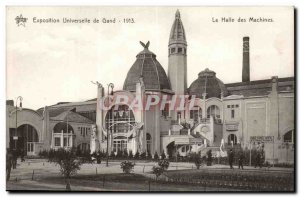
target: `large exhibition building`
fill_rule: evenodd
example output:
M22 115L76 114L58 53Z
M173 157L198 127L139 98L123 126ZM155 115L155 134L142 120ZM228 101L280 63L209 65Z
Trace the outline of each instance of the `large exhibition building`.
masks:
M229 148L255 149L259 147L265 149L265 160L284 163L294 163L294 157L295 106L294 97L294 90L295 82L294 77L282 78L275 77L251 82L250 73L250 37L240 38L243 49L240 53L243 57L241 73L242 82L225 84L220 80L215 72L207 68L200 69L198 76L189 86L187 82L187 63L188 45L186 35L179 11L177 11L171 29L168 46L168 72L165 71L155 54L149 50L149 43L143 45L143 50L137 54L124 82L123 90L114 90L112 85L107 87L97 82L97 98L82 102L64 102L34 110L23 108L17 108L12 100L7 100L6 121L6 135L7 147L22 149L29 155L37 155L41 150L50 149L77 147L83 150L89 150L93 136L95 135L96 150L105 150L108 144L109 152L120 150L146 152L151 154L164 152L168 155L178 153L183 156L190 152L213 150L213 156L224 156ZM133 108L121 99L117 98L127 96L131 100L138 99L145 101L156 96L171 99L175 95L189 95L184 101L184 109L174 110L168 104L162 109L157 105L148 110ZM102 101L109 102L107 110L100 106ZM108 93L111 99L105 99Z

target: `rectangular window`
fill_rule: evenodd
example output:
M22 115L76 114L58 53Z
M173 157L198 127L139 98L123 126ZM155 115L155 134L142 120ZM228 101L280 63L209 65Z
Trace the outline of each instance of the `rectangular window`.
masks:
M230 108L230 105L227 105L227 108Z
M238 106L240 105L235 105L236 108L240 107Z
M231 105L231 108L234 108L234 105Z
M182 48L178 48L178 53L182 53Z
M57 146L61 146L61 142L60 137L56 137L54 138L55 144L53 145Z
M235 115L235 112L233 108L231 111L231 118L233 119Z
M64 147L68 147L69 145L68 141L68 137L64 137L63 141L63 145Z
M175 48L171 48L171 53L175 53Z

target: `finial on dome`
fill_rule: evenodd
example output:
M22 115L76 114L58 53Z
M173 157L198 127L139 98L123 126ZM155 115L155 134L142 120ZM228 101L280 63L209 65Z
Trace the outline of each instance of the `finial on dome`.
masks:
M148 48L150 44L149 40L145 45L144 43L140 41L140 44L145 48L143 49L148 49Z
M176 18L180 18L180 12L178 8L175 15Z

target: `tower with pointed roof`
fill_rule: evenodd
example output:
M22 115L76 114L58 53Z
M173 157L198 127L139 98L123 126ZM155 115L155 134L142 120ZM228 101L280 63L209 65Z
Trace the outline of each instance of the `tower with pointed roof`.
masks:
M180 95L184 94L187 88L187 44L185 32L181 19L179 10L177 10L175 15L175 19L171 29L169 40L168 49L169 58L168 61L168 75L171 85L172 90L176 93L174 94Z

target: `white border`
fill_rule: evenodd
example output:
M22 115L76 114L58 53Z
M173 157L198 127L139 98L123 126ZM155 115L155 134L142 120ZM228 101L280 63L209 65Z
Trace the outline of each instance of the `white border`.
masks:
M1 62L0 67L0 113L0 120L1 130L0 144L4 147L0 149L1 163L1 168L0 172L2 176L0 180L1 189L0 196L7 196L10 194L4 190L6 190L5 175L5 154L6 150L4 146L6 137L5 138L6 130L5 125L6 123L5 118L6 108L5 110L6 97L6 93L5 89L6 85L5 78L6 80L6 68L5 70L6 63L5 54L6 48L5 25L6 6L20 5L29 6L41 5L42 6L52 5L53 6L61 6L100 5L127 6L251 6L272 6L293 5L298 9L300 6L300 0L275 0L271 1L265 0L242 0L244 1L232 0L223 1L217 0L170 0L165 1L159 0L149 0L145 1L137 0L127 0L126 2L121 0L102 0L98 1L94 0L46 0L42 1L36 0L2 0L0 3L0 29L1 35L0 44L1 48L0 59ZM54 193L49 196L63 196L67 194L63 194ZM252 194L258 196L264 196L268 194ZM109 195L100 193L99 194L95 193L94 195ZM299 58L299 49L296 54ZM297 20L297 26L299 26L299 20ZM299 134L298 132L297 140L299 141ZM154 194L157 195L168 195L166 194ZM122 193L117 193L113 195L119 195ZM297 121L300 122L299 115ZM299 179L296 179L297 183L299 183ZM299 158L299 152L297 149L298 156ZM297 92L299 92L299 88L298 86ZM202 193L201 195L208 195ZM299 36L299 32L298 34L295 36ZM221 195L227 195L222 193ZM299 74L297 72L297 77ZM42 195L46 193L41 193Z

